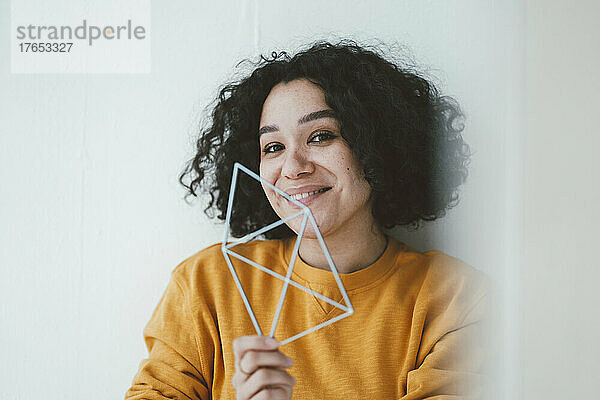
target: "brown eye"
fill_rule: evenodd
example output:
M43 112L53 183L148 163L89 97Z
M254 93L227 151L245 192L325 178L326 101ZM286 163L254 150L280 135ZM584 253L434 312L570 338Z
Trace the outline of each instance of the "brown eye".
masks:
M277 143L273 143L266 146L263 150L263 152L264 154L273 153L277 151L279 151L283 149L283 147L282 145Z
M336 137L335 136L335 135L328 131L320 131L315 135L311 138L310 142L322 142L330 140Z

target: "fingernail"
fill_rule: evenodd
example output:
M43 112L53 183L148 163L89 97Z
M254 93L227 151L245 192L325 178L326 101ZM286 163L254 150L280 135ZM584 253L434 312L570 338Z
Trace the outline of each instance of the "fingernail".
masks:
M279 342L273 338L269 337L266 339L266 343L271 346L279 346Z

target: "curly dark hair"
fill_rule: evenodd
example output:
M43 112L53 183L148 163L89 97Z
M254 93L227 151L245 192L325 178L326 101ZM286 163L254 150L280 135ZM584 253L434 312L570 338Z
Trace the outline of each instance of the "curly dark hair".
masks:
M383 229L403 225L417 230L422 221L432 221L445 215L446 211L458 203L458 188L466 179L470 150L460 134L464 130L463 115L457 102L451 97L441 95L436 87L412 66L387 61L375 46L359 45L353 40L342 40L335 44L325 41L318 41L291 57L285 51L271 53L270 58L261 55L251 74L238 81L224 85L220 90L210 117L204 119L196 145L196 154L186 165L178 180L187 189L186 200L200 188L211 197L204 212L213 219L215 208L221 221L225 219L233 167L236 160L256 172L259 168L260 155L258 134L262 105L275 84L305 78L324 90L326 103L336 113L342 135L362 165L365 177L372 190L372 216ZM239 179L229 229L234 237L240 237L279 219L269 203L260 185L252 184L251 179ZM264 234L265 239L277 239L289 237L296 234L284 224Z

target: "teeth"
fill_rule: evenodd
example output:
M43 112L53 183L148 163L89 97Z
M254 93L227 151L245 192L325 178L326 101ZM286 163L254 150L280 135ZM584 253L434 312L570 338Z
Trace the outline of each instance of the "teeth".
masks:
M290 195L291 198L295 200L299 200L320 192L325 191L325 188L322 189L310 192L298 194Z

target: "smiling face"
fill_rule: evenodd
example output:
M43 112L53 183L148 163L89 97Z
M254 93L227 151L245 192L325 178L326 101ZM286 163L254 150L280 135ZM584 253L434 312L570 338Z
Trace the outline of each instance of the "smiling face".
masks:
M298 79L285 83L280 83L273 87L264 103L260 120L259 140L261 153L260 164L260 176L309 207L323 236L343 232L372 223L370 195L372 190L364 178L361 166L345 139L341 136L339 126L332 110L326 103L323 90L305 79ZM283 218L299 211L298 207L263 184L263 188L271 205L279 217ZM288 222L288 226L297 234L300 228L301 216ZM316 237L310 223L306 225L305 237Z

